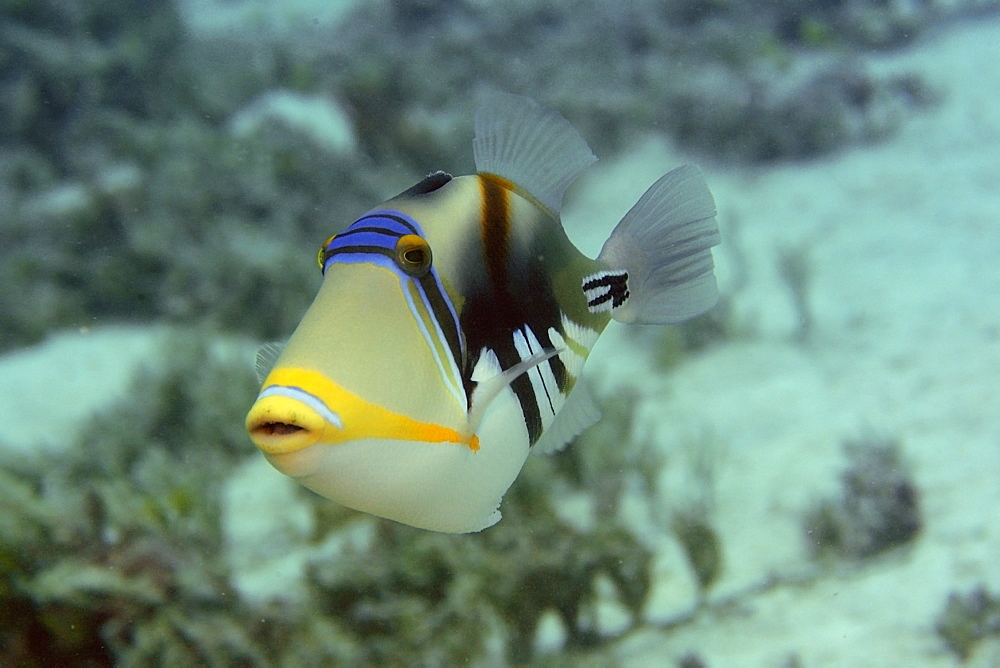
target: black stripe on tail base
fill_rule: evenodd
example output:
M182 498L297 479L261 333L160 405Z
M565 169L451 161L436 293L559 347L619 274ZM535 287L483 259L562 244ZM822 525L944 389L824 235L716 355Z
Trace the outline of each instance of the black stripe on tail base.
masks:
M602 271L584 278L582 288L588 301L588 310L593 313L603 311L609 311L621 307L628 299L630 295L628 284L628 273L624 271Z

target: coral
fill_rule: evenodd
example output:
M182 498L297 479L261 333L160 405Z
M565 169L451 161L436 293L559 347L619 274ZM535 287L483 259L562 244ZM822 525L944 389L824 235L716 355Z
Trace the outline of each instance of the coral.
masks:
M666 132L681 145L697 151L748 161L795 158L832 151L846 144L873 139L893 130L906 110L924 101L900 84L906 77L879 77L868 72L859 59L847 59L836 52L855 34L841 27L851 19L817 3L778 2L755 5L744 3L637 2L626 7L598 0L566 6L543 6L524 0L494 6L462 1L431 11L415 11L411 4L366 5L358 9L332 53L320 58L343 64L331 78L352 104L362 141L373 151L398 153L407 161L436 152L439 140L469 126L455 118L456 108L465 114L483 80L494 86L544 95L592 139L599 155L613 151L638 130ZM813 59L795 58L809 35ZM804 20L801 32L790 24Z
M652 478L656 472L638 470L656 460L592 442L600 451L624 453L617 465L597 473L589 463L576 481L560 472L559 458L533 456L503 504L504 522L480 534L456 536L427 532L347 511L294 486L297 526L268 530L275 541L299 540L304 558L302 597L243 596L242 579L233 569L255 565L229 557L230 538L222 526L225 481L252 453L241 424L254 385L247 346L220 346L203 329L177 333L163 351L171 363L141 372L126 400L94 418L71 449L27 467L7 461L0 472L0 602L5 621L0 656L4 664L44 663L265 665L273 663L377 663L441 665L464 661L492 663L530 660L541 618L554 613L563 624L567 652L590 652L620 635L601 626L599 607L612 598L630 617L628 629L640 624L652 577L650 549L609 510L626 485L614 478ZM592 496L598 517L584 526L560 517L559 496L568 493ZM631 420L631 404L621 404L618 419ZM280 543L263 552L276 554Z
M894 440L866 439L849 442L844 447L850 462L841 477L841 498L820 502L806 514L804 532L810 548L818 557L831 554L854 559L866 559L914 540L920 531L923 521L920 510L918 489L899 454L899 444Z
M837 41L855 39L847 28L866 3L771 3L750 9L745 3L638 2L626 8L601 0L562 6L519 0L507 3L361 3L333 27L289 38L252 31L205 35L189 32L173 3L106 0L83 3L6 1L0 11L0 194L6 204L0 212L0 349L37 341L51 328L80 326L96 319L212 321L221 328L267 340L288 335L319 281L311 260L316 244L420 174L441 167L460 174L472 168L468 141L477 89L487 84L540 96L569 116L604 156L638 133L662 132L694 151L749 161L808 156L888 134L911 109L931 99L917 78L884 78L868 73L860 60L837 56ZM808 61L795 57L806 44L815 54ZM904 14L890 2L881 14Z
M951 650L962 660L968 659L978 642L986 637L1000 635L1000 598L988 592L983 586L978 586L963 597L956 593L951 593L944 609L937 620L936 627L937 632Z

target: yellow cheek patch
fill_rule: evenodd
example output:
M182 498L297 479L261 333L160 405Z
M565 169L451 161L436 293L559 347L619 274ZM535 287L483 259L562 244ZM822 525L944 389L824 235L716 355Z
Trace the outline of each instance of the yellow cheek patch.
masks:
M334 383L318 372L295 368L277 368L266 378L261 395L247 416L246 425L252 439L259 448L269 454L295 452L316 443L334 444L365 439L380 439L463 444L474 452L479 450L479 438L474 434L467 434L439 425L417 421L365 400ZM323 404L320 411L289 395L275 393L270 388L289 388L292 392L311 397ZM336 425L331 419L339 421Z

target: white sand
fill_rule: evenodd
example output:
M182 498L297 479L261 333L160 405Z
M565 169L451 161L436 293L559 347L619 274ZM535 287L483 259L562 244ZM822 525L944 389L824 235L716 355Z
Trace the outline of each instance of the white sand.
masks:
M277 2L270 0L178 0L177 7L188 27L201 35L214 35L258 33L271 39L293 37L301 38L307 35L320 34L338 23L356 4L358 0L300 0Z
M714 595L723 596L777 573L791 573L807 565L799 518L813 500L839 492L843 440L874 434L899 438L921 493L926 527L912 549L801 588L784 587L746 600L739 612L705 619L667 634L643 633L617 650L628 665L651 665L695 651L712 666L778 666L795 656L806 666L893 666L950 665L954 662L933 630L950 590L966 592L978 582L1000 591L1000 247L1000 21L963 25L872 63L877 72L919 71L946 94L942 105L911 118L891 141L803 164L727 172L705 164L729 247L717 252L718 269L746 338L702 354L666 376L646 376L646 423L672 455L665 486L690 476L677 452L704 432L725 450L718 471L717 515L727 567ZM592 252L603 240L584 212L612 208L618 216L660 172L685 160L664 146L646 145L624 162L596 167L567 215L567 225ZM810 301L816 322L808 345L793 342L797 321L790 294L777 269L778 250L804 244L810 249ZM619 328L603 337L587 369L607 386L634 381L650 358ZM651 616L666 619L692 605L692 584L675 547L665 550ZM733 245L746 255L750 280L743 286L733 285ZM981 649L978 665L1000 665L1000 644Z
M0 356L0 424L4 425L0 443L5 457L32 458L39 454L56 454L71 446L76 433L95 412L125 398L131 379L142 364L160 359L159 351L163 344L163 329L142 327L115 327L63 332L34 347Z

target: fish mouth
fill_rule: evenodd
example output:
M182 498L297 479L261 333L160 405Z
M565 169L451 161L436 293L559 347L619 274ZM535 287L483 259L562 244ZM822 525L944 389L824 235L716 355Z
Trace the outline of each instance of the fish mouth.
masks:
M315 409L294 397L262 393L251 409L246 419L246 429L251 439L260 450L269 455L297 452L318 442L326 430L327 422Z
M250 430L251 435L260 438L266 438L290 436L306 429L300 425L281 422L271 422L265 421L257 424Z

